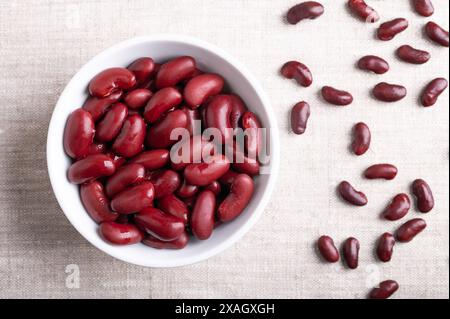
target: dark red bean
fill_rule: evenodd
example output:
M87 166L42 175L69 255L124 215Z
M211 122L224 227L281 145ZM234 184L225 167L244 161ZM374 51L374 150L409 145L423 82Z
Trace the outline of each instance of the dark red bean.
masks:
M106 144L100 143L95 143L95 142L90 146L89 150L89 154L88 155L104 154L107 152L107 148Z
M183 56L174 59L162 65L159 70L156 79L156 86L160 89L168 87L174 87L179 83L187 79L191 78L196 71L196 64L195 60L191 57L187 56Z
M113 152L112 151L108 151L104 154L111 158L116 168L117 169L121 167L126 163L126 159L122 157L118 156Z
M153 150L147 151L141 153L135 157L130 160L130 163L140 164L144 166L146 170L151 171L157 170L164 167L169 163L170 157L169 151L164 149L157 149Z
M198 76L191 79L187 84L184 89L184 99L187 105L193 109L197 108L204 103L207 99L211 97L219 94L222 90L224 86L225 82L223 78L219 75L215 74L203 74Z
M397 49L397 56L402 60L409 63L414 64L423 64L429 61L431 57L430 53L426 51L420 50L414 48L409 45L403 45Z
M114 222L103 222L100 226L99 230L103 238L109 242L113 244L120 245L130 245L140 243L143 239L143 234L135 225L131 224L121 224Z
M167 214L158 209L152 207L148 207L140 211L135 217L135 222L143 228L146 232L160 240L165 241L173 241L182 236L185 231L185 225L183 220L169 214Z
M425 28L425 32L430 39L436 43L440 45L445 47L449 47L449 32L444 29L440 26L434 22L431 22L431 21L426 24Z
M358 67L362 70L370 71L377 74L384 74L388 72L390 68L388 62L381 58L377 56L372 55L368 55L361 58L358 62Z
M340 106L345 106L351 104L353 101L353 97L349 92L338 90L329 86L324 86L321 91L323 97L328 103Z
M177 135L175 130L180 129L186 129L187 125L187 117L184 111L178 110L174 110L176 111L168 112L167 116L153 126L148 130L147 135L145 142L147 147L155 149L166 149L176 143L180 139L175 139L180 136L174 136L174 139L172 139L172 134Z
M113 150L119 155L128 158L132 157L142 152L143 147L143 143L145 139L146 130L146 126L144 121L142 117L136 114L135 115L131 115L126 119L124 124L119 135L116 139L113 145Z
M397 194L392 201L385 210L383 214L385 219L392 221L395 221L400 219L407 215L411 207L411 202L409 196L406 194Z
M143 165L131 163L118 169L116 173L107 180L106 185L106 191L107 195L111 198L122 191L126 188L131 185L139 184L145 180L145 169Z
M95 137L97 141L102 142L109 142L115 139L119 133L128 115L128 110L127 106L121 103L115 103L107 112L103 119L97 124Z
M259 162L255 159L250 158L243 155L241 157L237 157L237 161L236 159L232 164L233 169L240 173L246 174L252 176L256 176L260 174L260 166Z
M217 213L219 218L221 222L229 222L240 216L245 209L249 203L253 195L254 189L254 183L252 178L245 174L239 174L234 180L231 186L230 191L226 198L220 205Z
M197 197L198 196L192 196L194 197L184 198L182 199L183 201L186 205L190 211L192 210L195 204Z
M434 11L434 7L431 0L413 0L413 4L416 12L422 16L427 17L433 15Z
M123 91L118 91L105 98L91 97L87 99L82 108L87 111L91 114L94 121L97 121L102 118L108 108L113 104L119 101L123 95Z
M206 186L217 180L225 174L229 170L230 166L229 160L223 155L214 155L207 159L207 162L203 163L197 163L189 164L184 171L184 175L187 183L193 185L202 186Z
M241 120L243 115L247 112L247 108L244 102L239 96L235 95L230 95L230 99L232 100L232 109L230 115L230 124L233 129L235 129L241 126Z
M262 146L262 142L263 136L261 131L262 127L261 123L258 117L252 112L248 111L243 115L242 120L242 128L245 133L244 140L245 148L245 152L249 158L256 159L260 153Z
M335 263L339 261L340 257L338 249L336 247L332 238L328 236L321 236L318 241L318 247L319 251L324 259L328 262L333 263Z
M361 192L355 190L352 185L348 182L344 181L339 184L338 190L343 199L349 203L356 206L363 206L367 205L368 201L368 200L365 194Z
M392 180L397 176L398 170L394 165L390 164L376 164L366 169L365 174L364 174L367 179L379 179Z
M185 224L187 224L189 220L189 211L187 205L181 200L176 196L172 194L169 194L159 199L158 204L158 208L164 212L179 218L183 220Z
M182 235L175 240L171 241L163 241L156 238L150 235L147 236L142 242L143 244L156 249L165 249L180 250L186 247L189 241L189 236L185 231Z
M407 90L404 86L391 84L384 82L377 84L374 88L372 92L374 97L379 100L385 102L395 102L403 99L407 94Z
M64 147L66 154L75 159L83 158L89 155L90 151L90 147L92 146L95 132L95 128L93 119L90 113L82 109L77 109L76 111L72 112L68 119L65 127L64 136Z
M360 122L355 125L353 129L353 141L351 146L353 151L355 155L360 156L366 153L370 147L371 141L371 133L369 127L364 123Z
M199 135L200 135L202 131L201 124L201 117L198 109L192 109L188 107L183 107L179 109L186 113L187 119L187 124L186 128L189 132L190 136Z
M392 280L388 280L379 284L379 288L374 288L371 292L369 298L372 299L387 299L393 295L399 288L399 286L397 282Z
M282 70L281 68L281 73L285 78L290 79L295 79L299 85L305 87L309 87L313 83L313 79L312 74L308 67L302 63L295 61L290 61L283 65Z
M393 251L396 242L394 236L390 233L384 233L380 238L378 242L377 251L377 255L379 259L383 262L388 262L392 259Z
M128 70L124 68L111 68L101 72L96 76L92 79L89 85L89 91L91 95L100 98L104 98L119 90L128 90L132 88L136 85L136 78L134 74Z
M149 90L144 88L140 88L127 93L124 99L125 104L131 109L134 110L138 110L144 107L148 102L152 96L154 94Z
M431 211L434 207L435 203L433 194L431 189L429 185L423 179L418 179L413 182L412 188L412 192L416 198L416 205L419 211L423 213L427 213Z
M287 14L287 20L289 23L294 25L305 19L316 19L324 13L324 7L320 3L313 1L306 1L296 5L289 10Z
M228 170L219 180L219 182L220 182L222 186L224 186L229 189L233 183L236 178L236 177L240 175L239 173L232 170Z
M387 41L391 40L398 34L402 32L408 28L409 24L407 20L403 18L398 18L384 23L379 26L378 30L377 35L379 39L383 41Z
M377 22L380 18L377 12L372 7L368 6L364 0L349 0L348 5L351 11L363 20L363 21L371 23Z
M78 161L71 165L68 172L68 178L71 183L77 184L81 184L92 181L98 178L106 176L110 176L114 174L116 169L114 164L110 157L101 153L96 155L91 155L83 159Z
M302 102L297 103L293 108L291 112L291 127L293 132L298 135L304 134L307 128L307 125L311 112L309 104L306 102L302 101Z
M345 241L343 251L344 249L344 258L347 264L350 269L355 269L358 267L359 259L359 255L360 245L359 241L355 238L350 237L352 238L349 238Z
M142 85L145 82L149 80L156 70L156 67L154 62L153 59L147 57L143 57L134 61L131 65L129 65L127 69L133 73L135 75L136 79L138 85Z
M216 196L213 192L208 190L203 190L198 196L193 209L191 217L191 224L192 231L195 237L201 240L205 240L209 238L212 234L214 228L215 218L216 200Z
M91 217L95 222L100 223L107 221L114 221L118 218L118 214L114 212L110 209L110 202L108 198L105 194L103 185L99 181L94 181L87 184L82 185L80 189L80 193L82 202L86 210Z
M161 90L154 94L150 100L145 108L144 113L144 117L148 122L153 123L157 122L162 116L165 113L171 109L178 106L182 101L182 96L180 92L176 89L172 87L168 87Z
M205 190L209 190L211 191L217 196L221 193L222 189L221 188L221 184L217 181L214 182L205 187Z
M425 107L429 107L434 105L437 101L439 96L446 90L448 86L448 82L446 79L442 78L436 78L427 85L422 94L421 99L422 105Z
M404 243L412 241L413 239L427 227L425 220L418 218L417 219L413 219L400 226L396 233L396 237L398 241Z
M177 191L177 195L182 198L189 198L193 197L198 193L199 187L194 185L191 185L187 184L185 180L184 180L182 184L178 190Z
M150 179L154 186L155 190L155 198L159 199L168 195L172 194L177 191L181 184L180 175L174 171L170 170L165 170L157 172L151 174Z
M233 109L233 99L228 95L219 95L212 98L208 104L206 110L206 124L208 128L215 128L219 130L222 136L222 142L230 141L233 136L232 126L230 121L231 117L231 113Z
M131 214L136 213L147 207L152 207L155 194L155 190L153 184L149 182L145 182L135 186L129 187L124 190L116 195L111 202L111 208L115 211L121 214Z

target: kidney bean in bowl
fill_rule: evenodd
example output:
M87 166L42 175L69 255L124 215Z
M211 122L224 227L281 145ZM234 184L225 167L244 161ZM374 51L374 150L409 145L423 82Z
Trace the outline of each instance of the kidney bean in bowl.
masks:
M175 267L199 262L219 253L240 239L257 221L269 200L277 175L279 163L279 140L275 116L267 97L256 80L244 66L217 47L193 38L172 35L163 35L131 39L106 50L87 63L73 78L62 93L53 113L49 128L47 146L47 160L50 179L56 197L65 215L77 230L92 244L109 255L127 262L148 267ZM207 128L222 132L245 122L235 117L249 113L255 118L249 135L231 135L231 145L237 145L233 152L219 155L211 152L230 149L224 145L226 138L214 139L200 135L200 143L194 139ZM172 145L192 145L193 154L207 150L199 163L174 164L170 152ZM186 129L187 137L172 140L168 132L174 129ZM256 158L253 150L265 149L260 141L266 142L270 153ZM183 198L179 194L189 186L186 181L193 183L191 197ZM208 112L209 104L223 114L223 120ZM139 89L139 100L130 104L130 93ZM78 185L72 184L67 177L68 168L79 162L71 171L70 176ZM200 131L195 131L197 119L205 122ZM266 129L264 141L256 126ZM223 174L236 177L224 183ZM195 204L195 196L201 196L202 200ZM195 210L194 225L190 215ZM235 164L236 159L243 160L243 164ZM74 136L80 138L80 143L74 142ZM101 134L99 141L97 134L99 127ZM69 127L66 132L66 124L70 118ZM238 206L226 203L239 202ZM83 185L82 197L79 184Z

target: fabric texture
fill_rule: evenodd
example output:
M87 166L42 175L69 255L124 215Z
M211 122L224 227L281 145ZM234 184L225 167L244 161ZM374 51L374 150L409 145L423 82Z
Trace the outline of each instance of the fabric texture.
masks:
M449 1L437 1L435 16L427 19L414 14L409 1L370 1L385 21L402 16L410 21L409 28L390 42L377 41L373 35L378 24L364 24L349 13L343 0L323 0L325 14L316 20L301 21L297 26L288 25L282 17L296 1L250 0L0 0L0 202L0 298L364 298L373 286L385 279L396 279L401 287L395 298L449 298L449 96L447 90L433 108L425 109L418 105L418 95L426 83L437 76L449 78L449 49L434 45L423 37L422 28L430 18L448 29ZM281 136L282 163L276 190L260 221L241 241L221 254L199 264L173 269L149 269L126 264L106 255L93 247L72 227L57 204L48 179L45 152L48 124L59 95L76 71L96 54L116 43L134 37L160 33L188 34L218 45L242 61L257 77L270 97L277 115ZM374 253L375 240L385 231L393 231L404 221L386 222L379 217L383 209L396 193L408 192L412 181L417 178L427 179L434 191L436 207L430 214L423 215L413 210L407 218L424 217L429 227L411 243L396 245L393 261L387 264L378 263ZM315 241L323 234L331 235L339 245L350 235L361 241L360 268L350 271L341 263L331 265L322 263L315 251ZM278 75L282 63L297 58L310 67L314 75L314 84L306 90ZM361 120L372 128L373 142L370 151L364 157L356 158L348 150L352 125ZM404 84L408 89L409 95L399 103L388 104L375 101L369 94L371 88L380 81ZM312 105L312 114L306 135L297 136L289 132L289 110L302 99ZM355 209L343 203L336 194L336 185L346 178L368 194L369 206ZM366 53L384 56L391 63L391 71L381 77L357 70L354 63ZM433 56L430 62L420 66L407 64L395 58L395 49L404 43L429 50ZM318 95L322 85L329 85L352 92L356 101L348 108L327 105ZM367 181L360 174L367 166L380 162L394 163L400 170L395 181Z

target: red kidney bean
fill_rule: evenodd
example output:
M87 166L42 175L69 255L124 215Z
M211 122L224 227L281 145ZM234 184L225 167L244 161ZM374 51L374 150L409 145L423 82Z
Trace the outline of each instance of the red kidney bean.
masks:
M186 129L187 123L187 116L183 111L179 110L174 110L176 111L169 112L166 117L157 123L148 130L146 140L146 145L151 148L155 149L156 148L168 148L174 144L179 140L170 138L173 131L177 129L182 128Z
M129 187L124 190L116 195L111 202L111 208L115 211L121 214L131 214L136 213L147 207L152 207L155 194L155 189L152 183L148 182L143 183L135 186Z
M82 109L76 109L69 117L67 123L65 127L64 136L64 147L66 154L75 159L83 158L90 154L90 147L92 146L95 132L95 128L93 119L90 113Z
M117 154L122 156L128 158L132 157L142 152L143 147L143 143L145 139L146 130L146 126L144 121L140 115L134 114L136 115L131 115L126 119L124 124L119 135L116 139L113 145L113 149Z
M198 193L199 187L194 185L191 185L187 184L185 180L184 180L179 189L178 189L176 194L180 197L184 199L193 197Z
M89 148L89 154L87 155L105 154L107 150L107 148L106 144L100 143L96 143L94 142Z
M426 24L425 28L425 32L430 39L436 43L440 45L445 47L449 47L449 32L444 29L440 26L434 22L431 22L431 21Z
M413 219L400 226L396 233L396 237L398 241L404 243L412 241L415 237L425 229L427 225L425 221L425 220L418 218L417 219Z
M100 142L109 142L115 139L119 133L128 115L128 110L127 106L121 103L116 103L109 109L103 119L97 124L96 128L97 128L95 136L96 140Z
M364 0L349 0L348 5L351 11L358 16L363 20L366 22L368 22L372 23L377 22L380 18L377 12L372 7L368 6Z
M423 64L429 61L431 57L430 53L426 51L416 49L408 45L404 45L400 47L399 47L397 51L397 56L402 60L409 63L414 64Z
M195 237L201 240L205 240L209 238L212 234L214 227L215 220L216 198L215 194L211 191L207 190L203 190L198 196L196 201L192 212L190 226L191 224L192 231Z
M209 190L211 191L217 196L221 193L222 189L221 190L221 185L218 181L214 181L214 182L205 187L205 190Z
M174 171L170 170L165 170L153 173L151 173L150 180L153 184L155 188L155 197L158 199L174 193L180 186L181 182L179 174Z
M183 56L174 59L162 65L157 75L156 80L156 85L159 89L176 86L179 83L191 77L196 71L196 64L195 60L191 57L187 56Z
M381 58L377 56L372 55L368 55L363 57L358 61L358 67L362 70L370 71L376 74L384 74L388 72L390 68L388 62Z
M103 222L100 226L99 230L103 238L109 242L113 244L120 245L130 245L140 243L143 239L143 234L135 225L131 224L121 224L114 222Z
M384 82L377 84L374 88L372 92L374 97L379 100L385 102L395 102L400 100L404 98L407 94L407 90L404 86L391 84Z
M217 212L220 222L229 222L240 216L249 203L254 191L254 183L252 178L245 174L239 174L234 180L231 186L230 191L228 195L220 205Z
M185 203L189 210L192 210L195 204L197 197L198 196L192 196L194 197L184 198L182 199L184 203Z
M316 19L324 13L324 7L320 3L313 1L307 1L296 5L289 10L287 14L287 20L289 23L294 25L305 19Z
M352 238L349 238L345 241L343 251L344 249L344 257L347 264L350 269L355 269L358 267L359 257L360 244L358 240L355 238L350 237Z
M302 102L297 103L293 108L291 112L291 127L293 132L298 135L304 134L307 128L307 124L311 113L309 104L306 102L302 101Z
M92 181L98 178L111 175L115 173L115 166L113 162L109 156L102 154L96 155L91 155L83 159L78 161L71 165L68 172L68 177L69 181L75 184L81 184Z
M213 143L208 141L202 137L198 136L197 137L193 137L187 141L179 143L171 148L171 167L176 171L180 171L184 170L187 165L193 163L200 163L203 159L212 155L216 152L216 147Z
M321 92L323 97L328 103L340 106L345 106L351 104L353 101L353 96L349 93L345 91L338 90L334 88L328 86L324 86Z
M150 100L145 108L144 113L144 117L148 122L153 123L157 122L162 116L165 113L171 109L178 106L182 101L182 96L180 92L176 89L172 87L168 87L156 92Z
M398 34L402 32L407 29L409 25L408 20L407 20L403 18L398 18L384 23L380 25L380 26L377 33L378 38L383 41L387 41L391 40Z
M281 73L285 78L290 79L295 79L299 85L305 87L309 87L313 83L313 79L312 74L308 67L302 63L295 61L290 61L283 65L282 70L281 68Z
M110 202L105 194L103 185L99 181L94 181L87 184L81 185L80 192L81 196L81 200L86 210L91 217L95 222L100 223L107 221L114 221L118 218L118 214L114 212L110 209Z
M121 167L126 163L126 159L122 157L118 156L111 151L109 151L104 154L110 157L114 164L116 168L117 169Z
M202 104L209 98L212 96L218 95L222 90L224 86L225 82L223 78L216 74L203 74L193 78L189 81L185 87L184 92L184 99L188 106L194 109L198 108Z
M228 188L230 188L236 178L236 177L240 175L239 173L232 170L228 170L219 180L220 184L227 187Z
M413 0L413 4L416 12L422 16L427 17L433 15L434 11L434 7L431 1L432 0Z
M123 95L123 91L118 91L113 93L109 96L104 98L91 97L87 99L82 108L87 111L91 114L94 121L97 121L102 118L107 109L113 104L119 101Z
M263 138L261 130L262 126L260 121L256 115L249 111L243 115L242 120L242 127L245 133L246 133L244 137L245 149L246 154L251 158L256 158L261 150L262 144L262 140Z
M367 179L381 179L392 180L397 176L398 170L394 165L388 164L376 164L366 169L365 174L364 174Z
M137 83L140 85L149 80L154 73L156 68L153 59L147 57L143 57L143 58L138 59L128 66L128 70L132 72L135 75Z
M245 156L242 156L243 160L244 161L236 161L232 163L232 165L233 169L240 173L246 174L252 176L256 176L260 174L260 165L256 159L249 158Z
M183 107L179 110L181 110L186 113L187 119L187 124L186 128L189 132L191 137L192 136L201 134L201 118L198 109L194 109L194 110L188 107Z
M136 78L134 74L128 70L124 68L111 68L101 72L96 76L92 79L89 85L89 91L91 95L100 98L104 98L119 90L127 90L133 88L136 84Z
M399 288L399 286L397 282L392 280L388 280L379 284L379 288L375 288L371 291L370 295L370 299L387 299L393 295Z
M431 211L434 207L435 203L433 194L431 189L429 185L423 179L418 179L413 182L412 188L412 192L416 198L416 205L419 211L423 213L427 213Z
M147 236L142 242L143 244L156 249L165 249L180 250L186 247L189 241L189 236L185 231L182 235L175 240L171 241L163 241L156 238L150 235Z
M354 189L349 182L345 181L341 182L338 188L340 194L344 200L353 205L358 206L363 206L367 205L368 201L368 200L365 194Z
M232 137L232 128L230 120L231 114L233 107L233 101L229 95L219 95L212 98L208 104L206 110L206 123L207 127L212 128L216 128L221 131L222 137L222 142L230 141Z
M371 141L371 133L369 127L364 123L360 122L355 125L353 129L353 141L351 147L355 155L360 156L366 153L370 147Z
M129 164L124 166L117 170L115 174L108 179L106 183L106 191L107 195L111 198L125 189L129 186L141 183L145 180L145 169L143 165L137 164Z
M176 196L172 194L169 194L159 199L158 204L158 208L164 212L179 218L184 221L185 224L188 224L189 219L189 211L187 205L181 200Z
M395 221L400 219L407 215L411 207L411 202L409 196L406 194L397 194L392 201L385 210L383 214L385 219L392 221Z
M134 221L146 230L146 232L160 240L165 241L173 241L182 236L185 231L185 226L183 220L169 214L166 214L160 210L152 207L147 207L141 211L136 215Z
M152 96L154 94L149 90L144 88L140 88L127 93L124 99L125 104L131 109L134 110L138 110L144 107L148 102Z
M163 168L169 163L170 157L169 151L164 149L154 149L156 150L146 151L141 153L135 157L130 160L130 163L140 164L143 165L146 170L152 171Z
M448 81L444 78L436 78L427 85L422 94L421 99L422 105L425 107L429 107L434 105L437 101L439 96L447 89L448 85Z
M335 263L339 261L340 257L338 249L336 247L332 238L328 236L321 236L318 241L318 247L319 251L324 259L328 262L333 263Z
M379 259L383 262L388 262L392 259L393 251L396 242L394 236L390 233L384 233L380 238L378 242L377 251L377 255Z
M232 109L230 115L230 124L233 129L239 128L241 125L241 120L243 115L247 112L247 108L244 102L239 96L235 95L230 95L230 99L232 100Z
M223 155L213 155L204 163L196 163L190 164L185 168L184 175L187 183L193 185L202 186L206 186L217 180L225 174L230 168L230 164L227 158Z

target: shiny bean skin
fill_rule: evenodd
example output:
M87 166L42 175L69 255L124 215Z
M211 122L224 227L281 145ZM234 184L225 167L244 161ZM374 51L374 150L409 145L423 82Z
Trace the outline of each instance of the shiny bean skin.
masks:
M155 190L155 198L159 199L168 195L172 194L178 190L181 184L181 180L179 174L174 171L170 170L164 170L151 174L150 179L154 186Z
M402 100L407 95L407 91L405 87L400 85L391 84L384 82L377 84L374 88L372 92L374 97L379 100L385 102L396 102Z
M146 130L146 126L144 121L142 117L136 114L135 115L131 115L126 119L124 124L119 135L116 139L113 145L113 149L117 154L127 158L133 157L140 153L143 149L143 145L145 138Z
M328 262L331 263L335 263L339 261L340 257L338 249L336 247L332 238L328 236L321 236L318 241L318 247L319 251L324 259Z
M186 247L189 241L189 236L185 231L182 235L175 240L171 241L163 241L156 238L150 235L149 235L141 242L145 245L156 249L163 249L180 250Z
M291 127L293 132L298 135L304 134L307 128L307 125L311 112L309 104L306 102L302 101L302 102L297 103L293 108L291 112Z
M96 122L102 118L108 108L112 105L120 100L123 95L123 91L117 91L107 97L103 98L91 97L87 99L82 108L87 111L91 114L94 121Z
M134 61L131 65L129 65L127 69L133 73L135 75L136 79L138 85L142 85L145 82L149 80L154 73L156 68L153 59L147 57L143 57Z
M95 125L92 117L90 113L82 109L78 109L71 113L68 119L65 127L64 136L64 147L66 154L70 156L71 158L78 159L86 157L90 152L90 147L92 146L95 132Z
M434 12L434 7L431 0L413 0L413 3L415 11L420 15L426 17L430 17Z
M113 152L112 151L108 151L104 154L111 158L116 168L117 169L121 167L126 163L126 159L122 157L118 156Z
M415 64L423 64L429 61L431 57L430 53L426 51L416 49L408 45L403 45L397 49L397 56L402 60L408 63Z
M287 20L289 23L294 25L305 19L315 19L321 16L324 12L324 7L320 3L313 1L307 1L296 5L291 8L290 9L287 14Z
M407 215L411 207L411 202L409 196L406 194L397 194L392 201L385 210L383 214L384 218L391 221L395 221L400 219Z
M200 240L205 240L209 238L212 234L214 228L215 218L216 200L216 196L213 192L208 190L203 190L198 196L196 201L192 212L190 225L193 233L196 238Z
M262 126L260 121L258 117L252 112L248 111L243 115L242 120L242 128L246 134L245 134L244 138L245 148L245 152L247 156L253 159L256 159L260 152L262 147L262 138L263 138L261 130Z
M130 109L134 110L138 110L144 107L148 102L152 96L154 94L149 90L144 88L140 88L132 91L126 94L124 98L124 102Z
M119 133L128 115L128 110L127 106L121 103L116 103L109 109L102 120L97 124L96 129L95 139L100 142L109 142L115 139Z
M191 57L183 56L174 59L162 65L159 70L156 79L156 86L160 89L168 87L174 87L179 83L191 77L196 71L196 64L195 60Z
M199 135L200 135L202 131L201 128L201 117L198 109L194 109L194 110L188 107L183 107L179 109L186 113L187 119L187 124L186 129L190 132L190 136Z
M387 299L391 297L399 288L399 286L397 282L392 280L388 280L379 284L379 288L374 288L371 292L369 296L370 299Z
M368 179L379 179L392 180L397 176L398 172L398 170L394 165L390 164L377 164L367 168L364 174L364 176Z
M400 226L396 233L396 238L399 242L406 243L411 241L420 233L427 227L425 220L418 218L417 219L413 219Z
M130 245L140 243L143 239L143 234L135 225L131 224L121 224L114 222L105 222L100 225L99 230L103 238L107 241L113 244L120 245Z
M108 179L106 183L106 192L109 197L112 198L119 193L128 187L128 186L138 184L145 181L145 169L143 165L137 164L129 164L124 166L117 170L115 174Z
M115 221L119 215L111 210L110 206L110 202L108 198L105 193L103 185L97 181L93 181L93 182L81 185L80 191L81 199L83 205L88 213L95 222L100 223L107 221Z
M393 253L393 251L396 241L394 236L390 233L384 233L380 238L378 242L377 251L377 255L379 259L383 262L387 262L391 261Z
M194 109L198 108L201 105L209 98L213 96L218 95L222 90L224 86L225 82L223 78L219 75L215 74L203 74L193 78L189 81L185 87L184 92L184 99L188 106Z
M77 184L81 184L92 181L96 179L101 177L110 176L114 174L116 169L114 164L110 157L101 153L96 155L91 155L83 159L76 162L70 166L68 173L68 178L71 183Z
M372 72L376 74L384 74L388 72L390 68L388 62L381 58L377 56L372 55L368 55L363 57L358 61L358 67L362 70L368 71Z
M429 107L435 105L440 95L447 89L448 85L448 81L444 78L437 78L433 80L432 80L426 87L422 93L421 100L422 105L425 107Z
M366 22L373 23L377 22L380 18L377 12L371 7L363 0L349 0L348 3L350 10L364 21Z
M207 162L203 163L196 163L190 164L185 168L184 175L187 183L198 186L206 186L217 180L225 174L230 168L230 164L227 158L223 155L214 155L207 159Z
M378 30L377 35L379 39L383 41L387 41L391 40L398 34L402 32L407 29L409 25L408 20L407 20L403 18L398 18L384 23L379 26Z
M290 79L295 79L298 84L304 87L309 87L313 83L313 79L312 74L308 67L302 63L295 61L290 61L283 65L282 70L281 68L281 73L285 78Z
M334 88L328 86L324 86L321 91L323 97L328 103L339 106L346 106L352 103L353 101L353 96L349 93L345 91L338 90Z
M217 197L221 192L222 190L221 185L218 181L216 181L212 183L205 187L205 190L209 190L212 191Z
M355 238L349 238L345 241L343 251L344 249L344 258L347 264L350 269L355 269L358 267L359 257L360 244L358 240Z
M184 180L179 189L178 189L176 193L177 195L178 196L184 199L186 198L190 198L194 196L198 193L199 189L199 187L194 185L191 185L187 184L185 180Z
M183 220L185 224L187 224L189 220L189 210L186 204L176 196L172 194L169 194L159 199L158 204L158 208L164 212L168 214L172 215Z
M158 209L151 207L149 207L142 210L136 215L134 221L146 230L146 232L160 240L165 241L173 241L183 235L185 231L185 225L182 219L176 217L165 213Z
M176 139L171 139L171 135L174 130L180 128L186 129L187 125L187 116L183 111L179 110L174 110L176 111L169 112L166 117L159 122L154 125L148 130L146 139L145 140L146 146L153 149L166 149L179 141Z
M164 167L169 163L170 157L169 151L164 149L153 149L155 150L146 151L141 153L135 157L130 160L130 163L141 164L147 170L152 171L157 170Z
M355 155L359 156L363 155L367 152L370 147L371 141L371 133L369 127L364 123L360 122L355 125L353 129L353 141L351 147Z
M172 87L167 87L155 93L146 106L144 112L144 118L150 123L154 123L158 121L163 115L165 113L171 109L178 106L182 101L182 96L180 92L176 89Z
M254 190L254 183L252 178L245 174L239 174L234 180L229 193L222 203L220 205L217 212L220 222L229 222L240 216L249 203L252 197Z
M121 214L131 214L136 213L147 207L152 207L155 194L155 189L152 183L148 182L145 182L138 185L129 187L124 190L116 195L111 202L111 208L115 211Z
M428 213L434 208L435 204L434 197L431 189L427 182L421 179L418 179L413 182L412 191L416 199L416 205L418 210L423 213Z
M107 148L106 144L101 143L97 143L95 142L89 147L89 151L88 155L104 154L107 152Z
M449 32L444 29L440 26L434 22L429 21L426 25L425 28L425 32L430 39L437 44L438 44L445 47L449 47Z
M233 129L235 129L241 127L241 120L243 115L247 112L247 108L244 102L239 96L235 95L230 95L230 99L232 100L232 110L230 114L230 124Z
M89 91L91 95L100 98L104 98L119 90L128 90L132 88L136 85L136 78L134 74L130 71L124 68L111 68L101 72L96 76L92 79L89 85Z
M206 123L207 127L212 128L216 128L221 131L222 137L222 142L230 141L232 137L232 126L230 121L231 113L233 109L233 100L227 95L219 95L212 98L208 104L206 110Z
M344 181L339 184L338 190L343 199L349 203L356 206L363 206L367 205L368 201L368 200L365 194L354 189L349 182Z

